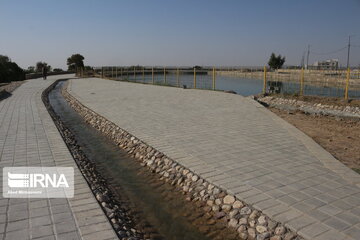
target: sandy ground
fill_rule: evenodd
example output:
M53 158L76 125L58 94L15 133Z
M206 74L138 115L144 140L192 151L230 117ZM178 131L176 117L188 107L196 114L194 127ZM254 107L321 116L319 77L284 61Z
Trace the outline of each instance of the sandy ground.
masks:
M319 116L307 115L299 111L294 113L290 113L270 107L270 110L305 133L313 139L336 158L349 167L360 173L360 119L355 120L353 119L342 119L326 116Z
M4 83L0 83L0 92L4 90L9 93L10 93L16 89L18 87L26 81L14 81L16 82Z

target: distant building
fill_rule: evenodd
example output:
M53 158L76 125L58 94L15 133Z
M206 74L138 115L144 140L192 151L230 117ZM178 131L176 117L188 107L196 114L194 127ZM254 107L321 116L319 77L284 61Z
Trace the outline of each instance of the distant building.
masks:
M313 64L313 68L315 69L324 70L337 70L339 65L338 59L328 59L330 60L321 61L317 61Z

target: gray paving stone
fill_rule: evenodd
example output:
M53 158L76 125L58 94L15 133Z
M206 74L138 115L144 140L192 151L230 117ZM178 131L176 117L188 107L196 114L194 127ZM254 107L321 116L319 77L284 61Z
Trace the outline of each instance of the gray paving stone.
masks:
M56 232L59 234L75 231L77 230L76 227L76 225L74 221L65 221L67 222L56 223L55 226Z
M52 223L51 217L48 215L44 216L37 217L31 218L30 217L30 222L32 226L40 226L51 225Z
M31 237L34 238L38 238L43 237L50 236L54 235L53 228L53 226L52 225L48 225L46 226L36 226L32 228L31 227L30 233L31 231Z
M50 212L48 208L46 207L42 207L44 208L40 208L32 209L30 211L30 216L33 217L37 217L50 215Z
M344 231L345 230L351 226L350 224L343 221L336 217L332 217L325 221L324 220L324 224L334 229L336 229L340 231Z
M80 237L76 231L72 231L74 232L71 232L60 234L57 235L57 239L60 240L76 240L80 239ZM82 237L84 240L83 236Z
M316 224L312 224L298 231L299 234L307 239L313 239L317 236L325 232L330 230L331 229L327 226L321 223L314 223Z
M331 230L325 232L321 234L314 238L316 240L341 240L346 239L346 235L340 232L331 229Z
M285 223L287 223L292 220L300 217L303 213L297 210L293 209L288 209L288 210L282 213L275 215L274 218L275 219L280 222Z
M18 239L25 240L30 239L29 232L29 230L27 229L20 229L22 230L10 231L12 232L7 232L6 235L5 239L8 240L13 240Z
M26 220L22 220L13 222L8 222L6 228L7 231L12 231L24 229L28 229L29 227L29 221L28 219L24 219Z
M360 226L356 227L353 227L348 229L344 231L344 233L350 236L355 239L359 239L358 238L360 235Z

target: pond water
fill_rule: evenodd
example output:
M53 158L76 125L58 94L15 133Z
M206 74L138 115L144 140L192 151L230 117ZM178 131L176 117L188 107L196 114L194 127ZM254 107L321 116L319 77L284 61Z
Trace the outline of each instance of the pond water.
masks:
M238 94L245 96L255 95L261 93L263 88L263 79L242 78L238 77L216 75L216 90L224 90L228 91L230 90L234 91ZM154 74L154 83L162 85L178 86L183 87L184 84L189 88L193 88L194 84L194 78L192 74L184 74L179 76L179 83L176 75L171 72L166 75L166 82L163 74ZM304 95L308 95L332 97L337 97L341 98L344 97L345 87L342 83L335 87L308 85L304 85ZM292 94L298 94L300 91L300 84L295 82L282 82L278 90L279 93ZM198 74L196 78L196 87L202 89L212 89L212 75L202 75ZM151 75L139 75L135 77L132 75L124 76L124 79L128 79L130 81L146 83L152 83L152 79ZM360 98L360 91L349 90L349 98ZM267 83L267 89L276 81L269 79Z

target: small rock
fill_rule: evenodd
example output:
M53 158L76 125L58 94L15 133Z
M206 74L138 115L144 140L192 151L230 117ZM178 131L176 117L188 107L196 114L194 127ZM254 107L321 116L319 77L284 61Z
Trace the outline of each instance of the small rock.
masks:
M215 218L219 219L224 217L226 214L225 212L216 212L214 216L215 216Z
M241 225L247 225L248 223L247 218L240 218L239 223Z
M246 232L247 228L245 225L241 225L237 230L237 232L241 233L242 232Z
M212 209L213 208L209 206L205 206L207 207L204 207L204 211L206 212L210 212Z
M277 224L278 223L269 219L268 221L268 225L267 223L268 227L269 230L274 230L276 228Z
M249 215L251 213L251 209L248 207L244 207L240 210L240 214L243 215Z
M235 197L231 195L226 195L223 200L224 204L231 204L232 205L235 201Z
M213 194L216 195L218 195L220 193L220 189L216 188L213 189Z
M291 240L295 239L296 235L296 234L290 232L286 234L284 238L284 240Z
M238 224L238 220L234 219L235 218L231 218L228 224L229 226L233 228L237 228Z
M195 175L192 177L192 181L195 182L199 179L197 175Z
M222 200L218 198L218 199L215 200L215 204L217 205L221 205L222 204Z
M255 227L256 225L256 221L253 219L249 220L248 222L250 226L251 227Z
M269 239L270 235L270 233L269 232L265 232L263 233L258 235L256 239L259 240L265 240Z
M255 227L257 228L256 229L258 233L263 233L267 231L267 228L264 226L259 225Z
M230 211L229 216L230 218L234 218L235 216L239 214L239 210L237 209L233 209L235 210Z
M225 204L223 205L222 206L222 210L227 211L225 212L229 212L231 210L232 206L230 205Z
M284 228L286 227L280 226L276 228L275 229L274 233L277 235L281 235L285 233L286 229Z
M218 194L218 198L223 198L227 195L226 194L225 192L221 192Z
M280 236L273 236L269 239L272 240L282 240L282 237Z
M253 210L250 215L249 218L251 219L255 219L258 215L258 211L257 210Z
M248 239L248 234L246 232L243 232L239 233L240 240L241 239L245 240Z
M213 200L209 200L205 203L209 206L213 206L214 205L214 201Z
M263 215L259 217L258 220L258 224L261 225L266 226L267 225L266 216Z
M248 235L249 239L256 239L256 232L254 228L248 228Z
M213 213L214 212L218 212L220 209L221 208L217 205L213 205L212 208Z
M239 209L243 207L244 205L242 202L237 200L237 202L236 200L233 204L233 208L235 209Z

